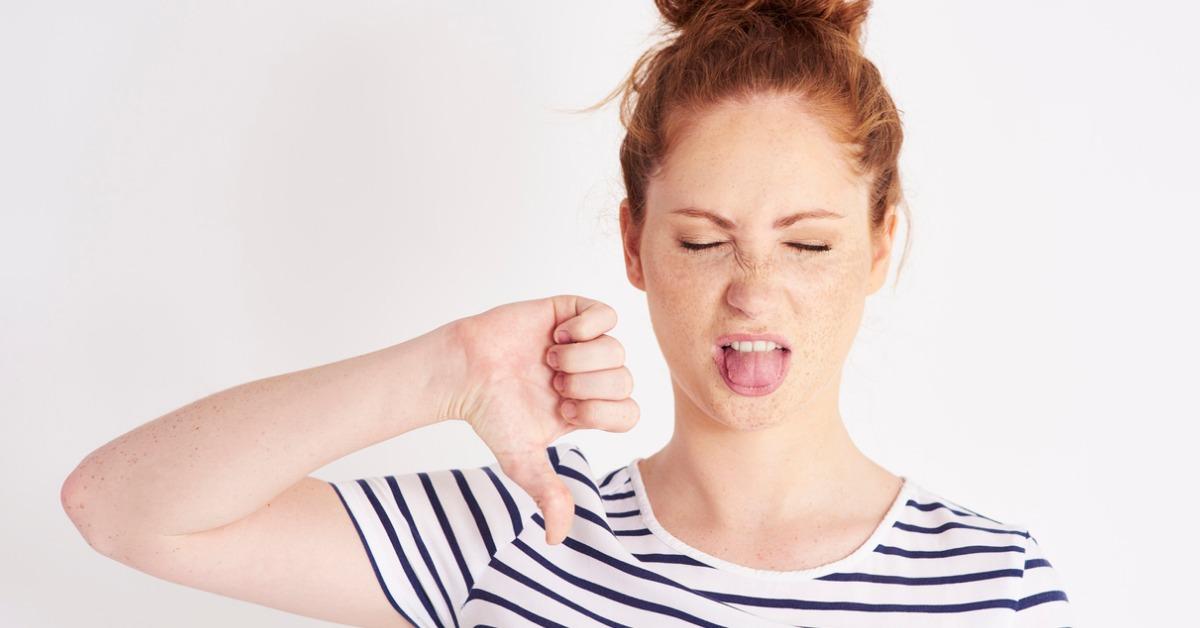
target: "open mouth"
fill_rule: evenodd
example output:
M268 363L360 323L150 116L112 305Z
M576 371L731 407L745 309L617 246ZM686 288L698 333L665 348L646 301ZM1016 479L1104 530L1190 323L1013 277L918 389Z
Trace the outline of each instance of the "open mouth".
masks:
M774 392L783 382L789 370L791 359L791 349L768 342L757 341L752 342L736 341L720 345L719 350L714 352L714 363L722 379L730 390L742 396L762 396Z
M733 343L726 343L720 346L724 350L728 350L735 349L741 351L775 350L788 352L791 350L786 347L768 341L763 349L754 348L750 349L744 349L740 347L735 348Z

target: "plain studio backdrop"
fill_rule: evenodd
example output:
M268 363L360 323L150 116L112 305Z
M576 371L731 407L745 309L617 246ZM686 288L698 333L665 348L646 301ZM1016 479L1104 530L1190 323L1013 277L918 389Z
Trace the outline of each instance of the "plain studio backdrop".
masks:
M659 449L672 431L672 390L641 293L625 280L618 228L620 128L615 103L591 115L562 112L594 103L616 84L653 39L658 17L651 0L612 2L4 2L0 7L0 412L3 422L0 623L11 626L296 626L329 624L158 580L91 551L59 505L59 486L83 456L119 434L207 394L244 382L372 351L502 303L573 292L614 305L643 417L630 433L574 432L563 439L583 445L597 474ZM901 166L912 213L912 251L900 277L873 296L845 371L841 411L858 445L887 467L992 518L1029 527L1059 571L1082 626L1153 625L1187 617L1195 588L1197 280L1200 46L1190 3L1137 8L1128 2L880 2L868 18L866 47L900 107L906 134ZM346 457L314 472L327 480L483 464L495 459L464 423L430 426Z

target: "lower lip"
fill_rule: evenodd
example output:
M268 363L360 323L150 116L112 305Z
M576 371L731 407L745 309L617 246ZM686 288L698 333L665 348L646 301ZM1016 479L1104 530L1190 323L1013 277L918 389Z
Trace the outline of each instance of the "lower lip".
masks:
M754 397L768 395L775 391L782 383L786 377L790 367L791 351L783 349L783 365L779 377L768 384L755 387L739 384L731 380L725 366L725 349L716 346L713 358L717 368L723 380L729 389L740 395Z

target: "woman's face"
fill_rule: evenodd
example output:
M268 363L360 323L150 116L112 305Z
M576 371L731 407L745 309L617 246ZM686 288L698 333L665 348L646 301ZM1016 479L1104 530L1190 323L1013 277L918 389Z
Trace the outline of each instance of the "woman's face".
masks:
M647 185L645 221L638 235L631 222L626 200L620 210L629 281L646 292L653 327L679 394L703 413L734 428L751 429L782 421L818 397L838 375L858 328L866 297L884 284L894 229L893 215L885 223L886 237L871 237L868 213L868 180L853 176L842 150L821 125L793 99L764 95L748 103L722 104L692 119L659 172ZM790 352L728 355L719 336L738 333L781 335ZM688 250L682 243L717 244L702 250ZM817 214L792 221L785 218L804 212ZM786 368L781 378L771 372Z

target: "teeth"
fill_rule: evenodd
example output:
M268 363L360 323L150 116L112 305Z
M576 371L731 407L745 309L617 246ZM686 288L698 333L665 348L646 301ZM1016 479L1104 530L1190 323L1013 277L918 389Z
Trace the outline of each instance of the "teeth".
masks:
M731 343L727 346L741 352L760 351L770 351L779 348L774 342L758 340L759 341L736 341Z

